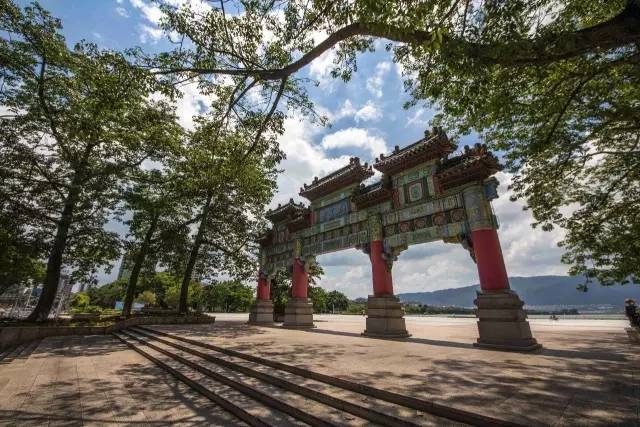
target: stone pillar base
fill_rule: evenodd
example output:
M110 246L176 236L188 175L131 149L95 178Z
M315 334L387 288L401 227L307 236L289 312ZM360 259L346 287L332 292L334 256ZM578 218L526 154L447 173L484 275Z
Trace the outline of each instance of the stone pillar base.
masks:
M365 336L379 338L406 338L410 336L406 329L404 315L404 311L397 297L390 295L380 295L382 296L369 295L367 303L367 311L366 328L362 335Z
M287 328L300 329L315 328L313 321L313 308L312 304L308 298L289 298L289 299L285 307L285 314L283 327Z
M249 323L254 324L270 324L274 323L274 311L273 304L271 300L257 300L252 306L250 310L249 319Z
M474 303L477 307L476 313L479 336L474 346L492 349L516 351L529 351L536 350L542 347L532 336L529 323L526 319L526 313L523 308L524 303L513 290L497 290L495 291L484 291L479 293Z

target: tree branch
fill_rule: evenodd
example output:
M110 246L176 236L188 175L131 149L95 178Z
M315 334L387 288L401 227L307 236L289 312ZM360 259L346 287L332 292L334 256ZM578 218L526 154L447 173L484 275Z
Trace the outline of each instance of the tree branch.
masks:
M511 66L543 65L597 51L617 48L634 43L640 43L640 7L637 0L629 0L625 9L611 19L596 25L572 32L565 32L544 36L537 39L527 39L504 43L487 44L471 42L459 37L445 35L442 41L441 50L446 53L456 53L465 55L488 64ZM191 73L198 74L218 74L252 76L264 80L280 80L291 75L304 67L337 44L354 36L369 36L381 38L396 42L420 45L431 43L433 39L433 32L405 28L379 23L356 22L340 28L297 60L280 69L262 69L236 68L232 69L214 68L180 67L154 71L155 74Z
M282 81L279 88L275 99L272 104L271 108L268 113L265 117L257 133L251 146L242 158L240 163L242 164L255 148L257 145L268 124L276 110L285 88L287 81L286 76Z

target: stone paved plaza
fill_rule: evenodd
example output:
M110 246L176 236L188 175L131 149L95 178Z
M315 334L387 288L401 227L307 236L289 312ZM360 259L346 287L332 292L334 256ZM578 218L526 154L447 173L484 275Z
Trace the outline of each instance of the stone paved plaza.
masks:
M219 315L215 325L155 326L157 330L170 331L188 337L396 392L527 425L638 425L639 398L638 379L638 347L630 344L624 331L625 321L589 320L531 320L534 336L545 346L542 351L527 354L478 349L472 346L477 334L474 319L407 317L407 328L413 336L401 342L360 337L366 319L359 316L316 316L317 329L304 331L267 327L247 326L245 315ZM238 421L111 336L48 338L30 352L0 365L0 425L236 425Z

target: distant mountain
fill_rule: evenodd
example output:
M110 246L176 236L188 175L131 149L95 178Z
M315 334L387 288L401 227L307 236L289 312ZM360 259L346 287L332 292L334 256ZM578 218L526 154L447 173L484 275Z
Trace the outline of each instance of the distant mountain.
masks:
M535 276L531 277L510 277L511 288L516 291L528 306L578 306L611 305L621 309L626 298L633 298L640 302L640 285L608 286L602 286L597 283L591 284L587 292L582 292L575 289L577 285L585 282L579 277L557 276ZM397 295L401 302L418 302L429 305L448 306L473 307L473 301L480 288L479 284L460 288L447 289L430 292L404 293Z

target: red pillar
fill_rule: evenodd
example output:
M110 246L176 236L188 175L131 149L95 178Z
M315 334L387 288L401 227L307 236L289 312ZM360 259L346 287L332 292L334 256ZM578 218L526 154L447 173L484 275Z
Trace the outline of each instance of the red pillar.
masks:
M292 278L292 297L297 298L307 298L308 292L308 273L304 269L304 267L301 262L299 257L294 258Z
M484 291L509 289L509 282L497 232L495 228L487 229L475 230L471 232L471 238L478 269L481 288Z
M387 266L387 264L383 257L383 241L379 240L370 242L370 254L369 254L372 267L372 272L374 295L393 295L393 290L392 275Z
M257 300L270 300L270 283L262 273L260 273L258 278L257 295Z

